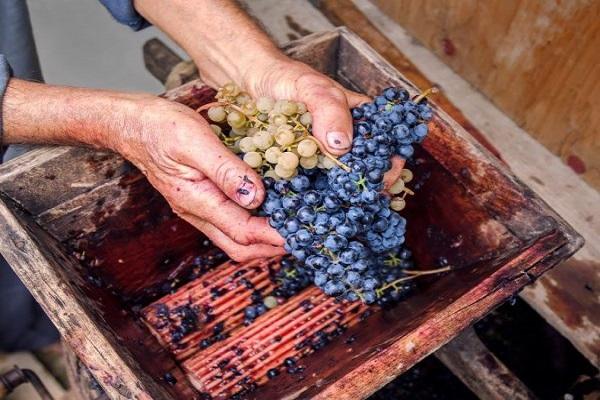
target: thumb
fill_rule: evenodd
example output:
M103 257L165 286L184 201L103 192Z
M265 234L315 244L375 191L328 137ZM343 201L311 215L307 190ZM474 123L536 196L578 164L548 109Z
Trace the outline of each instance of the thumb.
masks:
M335 155L340 155L345 153L350 150L352 141L352 119L350 114L348 101L343 91L328 81L317 77L313 77L313 80L310 75L305 78L301 92L300 100L304 102L311 113L313 121L312 133L326 149L326 150Z

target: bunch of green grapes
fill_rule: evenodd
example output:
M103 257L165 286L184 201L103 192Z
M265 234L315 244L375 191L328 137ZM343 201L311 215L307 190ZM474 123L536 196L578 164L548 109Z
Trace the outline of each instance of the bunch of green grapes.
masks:
M296 175L299 166L307 169L320 168L329 169L339 163L335 158L321 149L317 141L311 134L312 116L303 103L286 100L275 100L265 97L254 99L234 84L230 83L219 89L216 97L219 102L209 105L208 118L216 124L227 124L232 129L226 134L219 125L211 125L214 131L229 148L236 153L242 153L245 162L265 177L290 179Z

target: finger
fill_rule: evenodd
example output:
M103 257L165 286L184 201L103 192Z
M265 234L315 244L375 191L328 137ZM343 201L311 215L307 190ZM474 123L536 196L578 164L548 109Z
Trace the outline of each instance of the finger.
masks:
M285 250L281 247L272 246L263 244L257 244L245 246L238 244L232 240L215 226L194 216L188 215L181 217L201 231L218 247L224 251L233 261L242 262L258 258L263 258L272 257L285 254Z
M225 195L241 206L250 209L258 207L264 199L265 191L261 180L257 173L222 144L219 139L212 131L206 121L198 116L198 124L192 124L187 141L184 145L178 145L174 151L177 157L176 161L199 170L220 188Z
M365 95L351 91L347 90L344 90L348 102L349 108L353 108L357 107L361 105L372 101L372 99Z
M283 246L284 240L278 232L269 225L266 218L252 216L249 212L226 197L216 185L207 179L195 182L187 182L179 188L177 195L179 199L174 201L179 205L180 214L199 217L215 226L233 241L241 245L262 244L277 246Z
M305 103L313 118L313 126L312 133L325 147L331 153L337 155L343 154L350 150L352 139L352 119L349 110L348 102L343 91L339 88L325 80L319 79L312 79L309 74L305 79L298 80L297 87L300 99L299 100Z
M392 166L390 170L384 175L383 181L384 185L384 189L387 190L399 179L400 179L403 168L405 164L405 160L398 156L394 156L391 160Z

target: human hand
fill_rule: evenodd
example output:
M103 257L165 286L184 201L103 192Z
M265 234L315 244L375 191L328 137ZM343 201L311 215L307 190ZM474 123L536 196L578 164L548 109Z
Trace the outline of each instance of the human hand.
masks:
M258 207L262 202L265 194L261 179L250 167L223 146L208 124L201 116L185 106L150 96L144 96L129 102L127 108L119 104L116 120L121 120L112 131L111 146L138 167L153 185L166 199L176 214L200 230L234 260L239 261L284 254L283 240L275 230L269 226L265 218L252 216L248 210Z
M335 155L342 155L351 149L353 134L352 118L349 109L371 100L367 96L348 90L337 82L322 74L305 64L280 55L270 58L265 58L264 64L257 64L244 75L241 83L243 88L256 98L263 96L278 99L294 100L305 103L312 116L313 123L312 132L326 150ZM404 163L403 159L397 156L392 159L392 169L385 174L384 181L385 188L389 188L400 176Z

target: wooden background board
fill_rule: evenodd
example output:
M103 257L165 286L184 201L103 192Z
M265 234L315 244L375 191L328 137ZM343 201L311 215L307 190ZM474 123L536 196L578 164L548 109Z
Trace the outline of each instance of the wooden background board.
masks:
M600 89L600 2L595 0L516 0L494 1L460 0L375 0L379 7L427 47L432 50L460 75L480 90L516 122L554 153L558 155L596 189L600 189L600 104L597 100L597 94Z

